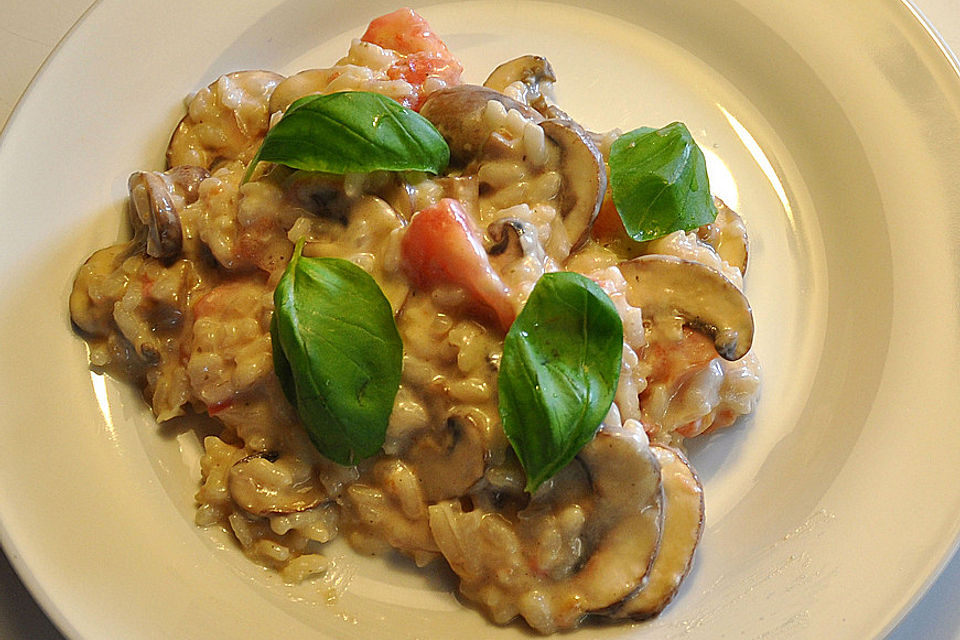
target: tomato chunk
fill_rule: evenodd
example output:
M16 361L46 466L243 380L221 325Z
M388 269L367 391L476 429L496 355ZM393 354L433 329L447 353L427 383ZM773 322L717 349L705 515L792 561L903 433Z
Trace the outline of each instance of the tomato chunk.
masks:
M626 232L621 218L613 202L612 195L609 187L606 192L600 209L592 227L591 232L594 238L600 242L606 242L630 239Z
M361 39L395 51L405 55L421 52L425 52L441 58L452 58L446 46L439 37L434 34L426 20L410 8L402 8L372 20Z
M401 79L413 85L415 94L405 101L405 106L418 110L432 89L459 84L463 66L450 52L442 40L433 32L425 19L411 9L403 8L372 20L361 40L395 51L403 57L386 71L390 79ZM427 87L430 79L436 80L433 87Z
M477 304L491 311L502 329L507 332L516 315L509 296L509 289L494 270L480 241L474 223L458 200L446 198L435 205L421 210L413 216L401 240L401 253L405 271L416 287L429 290L443 284L453 284L463 287Z

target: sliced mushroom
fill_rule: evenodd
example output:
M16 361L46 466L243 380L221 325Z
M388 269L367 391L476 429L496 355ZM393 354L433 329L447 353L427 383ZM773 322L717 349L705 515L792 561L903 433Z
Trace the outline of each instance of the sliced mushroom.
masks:
M492 257L498 257L508 260L515 260L530 255L540 255L542 260L543 249L538 239L536 228L529 222L513 218L504 218L491 223L487 228L487 233L494 242L487 250L488 255Z
M682 581L690 570L695 550L700 541L704 520L704 508L703 489L694 470L678 450L659 445L651 445L652 449L660 464L664 495L663 509L664 513L662 541L645 585L609 615L615 619L644 619L659 614L675 596Z
M404 220L408 220L412 216L416 209L416 187L406 180L402 174L397 173L392 175L390 180L380 189L375 193L390 205Z
M350 197L345 191L343 177L319 172L303 171L296 171L283 181L284 197L294 205L303 208L317 217L334 221L346 226L350 220L350 213L355 199Z
M484 473L486 463L487 451L480 433L476 426L468 419L452 415L446 422L443 429L427 431L416 439L408 450L404 452L403 458L419 480L420 487L426 500L431 503L463 495Z
M564 111L555 105L547 105L541 113L547 119L563 120L573 122L573 119ZM597 134L588 131L587 133L591 140L596 145L595 139Z
M483 145L480 155L484 161L512 159L516 157L516 144L509 134L503 131L497 130L492 131Z
M172 184L177 193L183 197L185 206L196 202L199 198L199 186L202 181L210 176L210 172L202 167L190 165L177 165L164 172L163 175L168 178L168 183Z
M258 453L246 457L236 462L229 470L227 484L230 494L235 502L248 513L259 516L264 516L302 512L317 506L329 498L316 480L291 485L291 472L276 455Z
M526 506L500 502L504 496L496 490L470 494L470 505L458 499L441 502L429 508L430 528L438 547L460 580L460 592L481 607L495 622L503 624L520 614L537 632L546 633L572 628L586 615L607 609L641 588L660 543L662 489L659 465L643 436L623 431L600 431L575 460L537 490Z
M197 200L199 184L210 172L201 167L183 165L164 172L134 172L128 180L130 199L129 214L138 235L144 235L146 254L159 259L168 259L176 257L182 249L182 230L180 222L180 209Z
M745 273L748 260L749 246L746 228L741 217L724 203L720 198L714 196L713 200L718 212L716 219L712 222L697 228L697 235L700 240L713 247L721 258L729 264L739 269L741 274Z
M628 303L641 309L645 317L663 314L681 317L685 324L710 336L719 355L727 360L737 360L745 355L752 345L754 326L751 308L744 294L721 273L700 263L665 255L645 255L619 264L620 270L627 282L626 299Z
M96 251L81 266L75 278L69 299L70 317L75 326L90 337L108 338L116 329L113 313L115 304L125 291L125 283L108 299L101 295L94 297L92 291L99 290L106 275L120 273L124 262L134 250L131 243L123 243L110 246Z
M498 66L489 76L482 86L504 93L508 86L516 82L521 82L525 86L523 101L541 113L545 115L548 107L546 96L556 79L554 72L549 62L541 56L525 55L506 62Z
M514 109L535 122L540 122L543 118L539 113L530 107L491 89L474 85L465 84L440 90L430 94L420 111L441 133L450 147L452 165L462 167L479 155L491 132L483 122L484 109L490 101L499 102L506 110Z
M591 227L599 212L607 186L607 174L602 156L590 137L576 122L564 119L549 119L541 123L544 133L560 147L562 181L560 211L571 247L571 251L575 251L587 241Z

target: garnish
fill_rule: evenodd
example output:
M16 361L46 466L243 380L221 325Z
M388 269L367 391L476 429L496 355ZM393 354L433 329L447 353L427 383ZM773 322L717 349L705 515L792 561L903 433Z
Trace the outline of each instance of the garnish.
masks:
M271 128L245 174L244 181L248 180L259 162L268 161L299 169L337 174L370 172L379 170L396 171L412 170L438 173L444 169L449 161L449 148L441 135L431 123L417 113L382 95L368 92L348 91L324 95L310 95L294 101L277 124Z
M623 344L622 322L615 307L603 290L588 278L572 272L556 272L542 276L505 338L499 378L499 411L505 432L526 473L526 490L532 492L574 458L594 434L611 406L619 379Z
M677 121L660 129L640 128L622 135L612 145L609 158L612 198L629 236L638 241L652 240L678 230L688 231L713 221L717 214L710 190L704 156L684 124Z
M271 329L273 339L274 367L286 395L297 411L313 443L322 454L340 464L349 465L377 453L384 441L388 421L399 386L402 366L402 344L390 304L373 278L361 268L344 259L303 257L301 239L274 292L275 309Z

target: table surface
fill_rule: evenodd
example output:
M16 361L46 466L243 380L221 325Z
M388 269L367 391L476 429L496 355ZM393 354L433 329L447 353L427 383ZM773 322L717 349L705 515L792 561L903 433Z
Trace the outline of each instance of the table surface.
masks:
M91 5L91 0L0 0L0 91L0 124L5 123L20 96L44 61L62 37ZM927 640L960 640L960 553L948 563L941 575L921 600L889 636L887 640L905 640L919 638ZM0 552L0 638L7 640L64 640L19 580L5 555ZM915 4L953 50L960 53L960 0L913 0Z

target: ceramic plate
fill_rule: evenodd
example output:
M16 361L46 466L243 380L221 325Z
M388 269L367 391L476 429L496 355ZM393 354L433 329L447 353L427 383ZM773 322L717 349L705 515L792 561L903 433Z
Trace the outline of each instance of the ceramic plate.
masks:
M956 67L906 5L893 0L872 2L725 0L558 3L517 1L433 3L419 8L477 82L506 58L533 52L549 57L559 76L558 99L565 110L595 130L686 122L707 154L714 190L745 217L752 240L747 285L758 328L755 348L764 365L763 396L754 416L693 446L690 453L706 487L707 524L696 563L678 598L660 618L642 624L594 628L579 635L609 638L870 638L890 630L950 556L960 529L960 428L956 373L960 368L960 179L960 83ZM182 98L228 71L260 67L286 73L334 63L371 18L396 8L385 2L246 0L216 3L105 0L88 13L47 63L9 123L0 147L0 306L3 462L0 466L1 540L26 583L65 633L76 638L525 638L521 626L495 627L455 599L449 576L381 558L359 558L341 545L331 548L336 567L323 579L293 588L251 564L227 541L192 524L192 498L197 478L197 440L183 429L158 427L134 390L88 371L84 343L72 333L66 303L74 273L86 255L122 235L126 177L134 170L160 167L168 134L182 113Z

